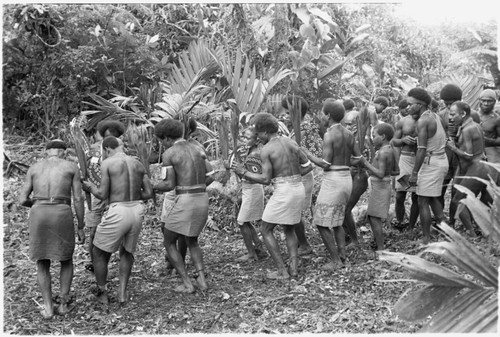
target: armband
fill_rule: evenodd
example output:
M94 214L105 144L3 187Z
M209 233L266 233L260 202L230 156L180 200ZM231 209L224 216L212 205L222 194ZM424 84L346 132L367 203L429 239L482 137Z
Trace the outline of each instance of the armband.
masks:
M210 176L216 173L216 171L214 170L211 171L206 173L206 176Z
M306 167L310 165L311 165L311 161L309 159L306 163L302 164L301 163L301 167Z
M472 154L470 154L464 151L463 150L464 155L471 157L474 155Z
M427 146L417 146L417 149L423 148L421 149L427 149Z
M352 156L353 159L360 159L364 156L361 155L359 156Z
M323 162L329 166L333 165L332 164L332 163L325 161L327 160L322 159L322 163Z

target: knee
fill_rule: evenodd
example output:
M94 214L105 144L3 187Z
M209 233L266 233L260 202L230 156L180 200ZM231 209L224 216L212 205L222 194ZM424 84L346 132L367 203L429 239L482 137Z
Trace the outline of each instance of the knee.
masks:
M72 268L73 264L73 260L72 259L68 259L70 260L60 261L61 265L61 267L67 267L71 266Z
M267 235L272 234L273 229L274 227L273 225L266 222L262 221L261 230L262 235Z

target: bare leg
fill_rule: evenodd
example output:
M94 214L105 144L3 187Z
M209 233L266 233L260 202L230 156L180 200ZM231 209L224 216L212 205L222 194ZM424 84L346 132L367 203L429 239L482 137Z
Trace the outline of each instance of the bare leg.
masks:
M177 240L177 245L179 252L181 255L184 261L186 260L187 251L188 247L187 240L186 236L180 235Z
M283 227L286 239L286 243L290 259L288 273L292 276L298 276L298 241L294 227L298 226L296 225L293 226L285 225Z
M61 302L58 309L59 314L65 315L69 311L68 304L69 296L69 292L71 287L73 276L73 263L72 259L65 261L61 261L60 280L60 296Z
M294 226L293 225L294 229L298 242L298 249L299 255L306 255L312 253L312 249L310 245L307 240L304 223L302 217L300 221L300 222Z
M106 288L108 269L108 265L111 254L102 250L95 246L94 246L92 251L93 255L94 271L97 283L99 288L98 301L105 304L109 302Z
M43 260L37 260L37 278L39 286L41 291L44 304L44 309L42 313L42 316L47 319L51 318L54 314L54 311L52 299L51 279L50 270L50 260L45 259Z
M263 246L264 246L262 241L260 239L256 230L254 226L250 224L250 230L253 243L258 258L262 258L267 257L267 255L265 251Z
M337 246L338 250L338 253L341 261L344 262L346 258L346 254L345 245L346 247L345 240L345 234L344 230L342 226L337 226L339 227L333 227L333 232Z
M355 224L352 214L352 210L359 200L361 196L366 190L368 186L368 176L365 170L361 170L352 176L353 180L353 186L350 198L346 206L345 215L343 224L344 228L356 246L359 242L356 231Z
M375 240L377 246L377 250L381 250L385 249L384 244L384 240L382 228L382 222L381 218L370 216L369 215L369 220Z
M249 222L246 222L239 226L240 227L240 231L242 235L245 246L248 252L248 254L238 258L238 261L258 260L258 258L254 247L252 231L253 227Z
M405 203L406 195L407 193L403 191L398 191L396 192L395 205L395 213L398 223L402 223L404 219L405 211Z
M186 271L184 261L177 247L177 241L179 236L180 235L165 228L164 231L164 242L170 262L172 263L177 271L183 282L183 285L179 286L174 290L181 292L186 292L191 293L195 291L194 287ZM193 251L191 250L192 258L193 256Z
M412 204L410 209L409 226L412 231L413 229L419 216L418 196L413 192L411 195Z
M88 267L86 268L92 271L93 271L93 247L94 247L93 242L95 235L97 227L90 227L89 240L88 247L88 251L90 255L91 261L91 265L92 267Z
M322 240L326 247L332 261L333 262L329 263L322 267L322 269L326 269L330 270L335 269L342 264L341 260L338 254L338 251L336 246L334 237L332 231L327 227L317 226L320 236Z
M272 224L262 221L262 234L263 240L270 254L277 266L278 270L277 274L278 278L289 278L289 274L287 270L284 262L281 255L278 244L275 237L274 238L273 230L277 224ZM296 235L292 227L291 230L290 236L293 235L294 236ZM289 247L289 251L291 256L291 250L294 250L293 247ZM298 243L296 242L295 245L295 250L299 250L297 249ZM267 276L273 276L277 273L272 273ZM288 235L287 237L287 244L288 242ZM296 236L295 240L297 242Z
M198 275L196 280L198 287L202 290L208 289L208 285L206 281L204 269L203 254L201 249L198 243L198 237L185 237L187 244L189 248L192 260Z
M418 200L420 220L422 228L423 236L423 243L425 244L429 242L430 240L430 236L431 216L430 207L429 203L431 198L422 196L418 196ZM436 200L439 202L438 198Z
M120 251L119 274L119 281L118 300L121 304L127 302L128 298L127 288L132 268L134 262L134 258L133 254L125 250L126 249L121 245Z

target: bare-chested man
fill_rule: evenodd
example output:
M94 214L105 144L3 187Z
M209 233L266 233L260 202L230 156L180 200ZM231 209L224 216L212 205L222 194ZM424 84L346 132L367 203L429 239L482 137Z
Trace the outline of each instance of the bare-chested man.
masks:
M277 271L268 273L267 277L271 279L287 279L291 276L297 276L298 254L298 241L293 227L300 222L305 196L305 190L300 177L312 170L312 165L295 141L287 137L281 137L277 134L279 129L277 119L269 113L257 113L254 118L255 128L259 139L264 145L261 151L262 169L262 174L247 172L241 163L232 167L237 174L248 180L267 185L272 182L274 187L273 195L266 205L262 218L262 236L267 248L278 267ZM282 258L277 241L273 234L273 229L279 224L283 225L290 261L288 271Z
M459 166L458 177L455 183L466 187L472 191L477 196L481 192L481 200L485 203L491 202L491 198L486 189L486 185L475 179L461 178L462 176L471 177L476 177L488 180L489 167L480 161L484 159L484 138L483 131L479 124L472 120L470 107L467 103L461 102L456 102L451 105L449 114L450 122L454 124L457 129L457 144L452 140L448 141L447 146L457 155L459 162ZM472 225L470 211L465 207L460 215L460 219L471 236L476 236ZM457 191L454 196L451 202L450 209L454 209L453 214L455 214L459 201L465 197L464 193Z
M415 163L412 173L409 179L410 185L416 185L416 192L418 196L419 213L423 234L423 243L427 244L430 240L431 215L430 208L431 208L438 222L444 221L443 207L439 199L444 178L448 170L448 160L445 152L446 140L447 136L444 127L444 123L440 117L435 113L427 109L431 103L431 97L425 89L421 88L413 88L408 93L407 99L409 106L409 113L417 122L417 149Z
M31 207L29 219L29 236L30 258L36 261L38 282L41 289L44 305L42 312L43 317L47 319L52 318L55 312L52 299L52 292L50 270L51 260L57 260L61 262L60 281L60 303L57 312L63 315L69 311L68 304L69 296L73 275L73 255L75 244L75 232L71 207L71 198L72 194L78 225L78 233L79 243L83 243L85 238L84 229L84 209L79 170L76 164L63 159L65 154L66 144L60 140L52 140L46 144L46 158L30 167L27 173L24 186L20 198L21 205ZM33 192L32 200L28 196Z
M121 305L128 301L127 287L134 260L133 254L136 248L146 209L143 201L152 197L152 186L146 173L146 169L139 160L125 154L123 148L123 143L113 136L109 136L103 139L102 147L104 159L101 164L101 182L99 187L89 182L83 182L84 190L88 191L101 200L108 200L109 208L98 225L94 239L93 255L94 271L99 289L98 296L98 301L105 304L109 303L108 292L106 287L109 261L112 254L118 250L120 255L118 301Z
M415 186L409 186L401 183L401 180L407 180L411 174L415 163L415 157L417 146L417 135L416 128L417 122L412 116L406 115L396 123L394 136L391 143L395 148L399 148L399 167L400 173L396 178L396 185L395 212L397 224L395 226L399 228L403 228L403 223L405 212L405 201L407 192L411 192L411 198L412 204L410 210L409 223L409 227L412 231L418 218L419 209L418 208L418 199Z
M495 91L491 89L485 89L480 95L480 109L479 113L480 117L480 124L484 132L485 146L485 151L488 162L496 163L500 163L500 116L494 112L494 109L497 98Z
M176 197L169 207L168 214L165 213L164 242L168 257L182 279L183 284L176 287L174 291L192 293L195 289L186 271L184 260L177 246L177 241L184 236L190 252L192 260L198 275L196 280L198 287L202 290L206 290L208 286L206 281L202 251L198 243L198 237L205 225L208 217L208 195L205 187L213 181L211 177L212 170L203 151L197 146L183 138L184 130L184 124L174 119L166 119L159 122L155 127L155 134L167 149L162 156L162 162L166 169L166 178L152 189L156 192L167 192L175 189Z
M332 261L321 268L327 270L333 270L342 265L346 258L345 253L345 233L342 226L344 219L346 206L352 191L352 179L349 166L357 163L361 157L360 151L353 134L340 124L344 117L345 109L341 101L325 100L322 111L329 116L329 127L324 137L323 146L323 158L320 159L308 152L308 158L315 164L323 168L325 172L320 190L316 202L313 220L313 224L317 226L318 230Z
M90 180L99 186L101 178L101 174L100 165L102 160L102 156L101 152L102 148L102 142L103 138L108 136L121 137L125 132L125 125L119 121L115 120L105 120L97 123L97 131L96 133L97 141L91 145L90 150L88 168ZM92 272L94 269L92 261L93 241L96 229L101 220L107 205L107 200L101 200L92 195L91 210L87 212L85 217L86 225L89 229L89 236L88 249L91 259L91 263L86 266L86 269Z

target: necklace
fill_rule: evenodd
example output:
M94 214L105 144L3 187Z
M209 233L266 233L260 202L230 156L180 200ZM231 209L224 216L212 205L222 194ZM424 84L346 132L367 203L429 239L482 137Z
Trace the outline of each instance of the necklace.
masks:
M181 142L185 142L186 140L182 138L178 139L173 143L176 144Z

